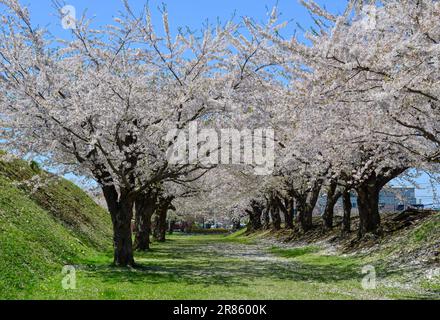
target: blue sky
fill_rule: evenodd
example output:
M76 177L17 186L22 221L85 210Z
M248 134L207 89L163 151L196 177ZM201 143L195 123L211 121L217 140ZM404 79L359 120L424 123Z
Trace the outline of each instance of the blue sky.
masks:
M165 4L168 10L172 29L176 30L180 26L188 26L195 29L200 27L202 23L208 19L214 23L219 17L221 21L227 20L235 13L237 17L248 16L260 21L265 21L267 17L267 9L273 7L277 2L283 19L294 21L290 30L293 34L296 21L306 28L314 23L303 6L296 0L174 0L149 0L149 5L153 13L153 20L157 26L161 26L161 17L157 8ZM87 8L87 16L95 16L95 24L100 25L110 23L113 17L118 16L118 12L123 10L122 0L67 0L65 4L72 5L79 17ZM51 0L20 0L22 4L29 5L32 15L33 23L42 26L47 26L50 31L58 36L68 35L68 31L62 29L60 21L55 15ZM333 12L343 12L346 0L318 0L317 3L324 5ZM136 9L141 9L147 0L131 0L130 4Z
M243 16L247 16L259 21L267 21L267 11L277 4L282 15L280 19L292 21L286 30L286 34L293 34L296 28L299 35L303 32L295 25L300 24L305 30L313 25L313 21L305 8L296 0L166 0L149 0L149 6L152 11L153 23L160 29L162 25L162 19L158 8L165 4L168 10L171 30L175 32L178 27L187 26L194 30L198 29L207 19L213 23L219 19L223 22L231 18L234 13L237 19ZM66 0L66 4L74 7L79 17L87 9L87 17L94 17L94 25L98 26L111 23L113 18L118 16L118 12L123 10L122 0ZM55 36L63 38L69 37L69 31L62 28L60 19L56 15L51 0L20 0L22 4L28 5L30 8L33 24L44 26ZM432 195L427 177L417 179L425 190L417 190L416 195L425 204L433 202ZM314 0L319 4L324 6L333 13L343 12L347 0ZM130 4L139 11L147 0L131 0Z

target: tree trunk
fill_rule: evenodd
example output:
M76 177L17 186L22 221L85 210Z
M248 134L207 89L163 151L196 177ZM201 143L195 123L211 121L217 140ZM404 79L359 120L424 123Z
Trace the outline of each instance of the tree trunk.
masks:
M352 207L351 200L350 191L344 191L343 194L343 213L342 230L342 234L349 234L351 231L351 213Z
M119 195L114 186L103 186L103 191L108 207L108 209L111 215L113 226L114 263L117 266L123 267L134 266L131 223L133 215L133 201L126 196L124 191L121 191L121 195Z
M270 210L269 208L265 208L263 211L262 215L263 225L263 229L267 230L270 229Z
M284 214L285 218L285 228L288 229L293 229L294 227L294 199L292 198L286 198L285 201L285 207L286 209Z
M165 203L159 203L159 205L156 211L155 219L154 224L154 229L153 236L156 241L161 242L165 242L166 238L167 222L166 224L167 217L167 213L169 208L169 204L165 201Z
M134 246L135 250L142 251L146 251L150 249L151 220L156 207L156 196L154 192L150 192L139 197L135 202L135 239Z
M293 216L293 211L294 201L292 197L285 197L282 201L281 199L277 197L276 200L276 204L278 205L282 212L284 216L285 226L286 229L293 229L294 225L293 222L294 217Z
M321 188L321 184L318 182L316 182L312 189L306 193L301 195L297 197L298 207L298 218L301 228L303 232L307 232L313 228L313 211L316 205L319 195Z
M333 229L334 215L334 208L337 202L341 196L341 191L340 193L337 189L337 183L336 181L332 181L329 187L329 189L327 193L327 197L326 204L323 216L322 216L324 223L324 228L325 230L329 230Z
M381 221L379 211L379 190L377 189L375 184L364 184L356 188L358 196L357 200L358 204L360 224L359 227L359 237L362 237L369 233L377 235L381 235L380 223Z
M305 200L301 201L302 200L299 200L298 213L298 220L302 231L306 232L312 229L313 227L313 220L312 222L313 214L313 208L311 208Z
M389 182L407 170L406 168L383 168L381 172L372 171L369 177L355 188L358 195L358 204L360 224L358 234L360 238L364 237L366 234L371 233L377 235L382 235L381 222L379 211L379 194L383 187Z
M256 202L252 202L254 203L251 203L251 210L246 210L247 214L248 212L249 218L248 231L252 232L255 231L260 230L262 227L261 219L262 213L262 209L261 205Z
M281 222L280 211L279 207L275 206L273 206L270 213L271 213L272 223L273 229L278 231L279 230L281 229Z

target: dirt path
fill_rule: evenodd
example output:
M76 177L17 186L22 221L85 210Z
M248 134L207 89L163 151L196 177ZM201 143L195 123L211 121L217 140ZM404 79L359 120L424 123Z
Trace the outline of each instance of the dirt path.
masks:
M164 244L154 244L152 251L136 255L136 261L140 264L137 268L129 270L110 267L111 255L92 257L86 264L82 263L77 272L77 290L67 292L60 287L60 276L54 279L53 285L47 283L38 292L38 296L28 298L72 299L192 299L198 300L211 299L256 299L260 300L277 299L379 299L420 297L418 293L410 290L380 287L376 290L365 291L361 286L362 274L362 267L356 259L305 253L294 258L286 258L273 254L270 250L271 244L248 244L228 241L224 237L208 236L182 236L174 235Z
M312 299L317 296L321 298L364 299L362 298L381 299L420 296L424 292L396 284L389 285L391 281L380 279L385 286L380 286L375 290L366 290L361 287L362 280L365 276L362 272L364 265L358 259L328 254L327 249L320 253L300 253L293 259L279 256L270 252L273 243L264 243L245 244L238 242L230 242L200 237L181 237L162 246L161 251L175 258L182 259L179 268L162 269L160 270L176 274L183 278L203 277L202 283L217 284L224 284L230 286L250 286L265 282L271 283L275 286L281 284L292 288L292 295L299 298L305 296ZM385 274L381 269L376 271ZM154 261L146 260L147 264ZM302 292L295 292L295 290L302 290ZM281 289L281 299L283 294Z

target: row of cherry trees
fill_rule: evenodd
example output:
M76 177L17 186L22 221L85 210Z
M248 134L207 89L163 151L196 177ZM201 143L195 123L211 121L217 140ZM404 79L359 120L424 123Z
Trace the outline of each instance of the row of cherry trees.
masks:
M436 18L440 13L439 3L435 0L374 2L351 0L343 14L334 16L311 1L303 1L317 23L305 42L280 37L288 23L279 22L277 10L272 11L265 26L246 18L240 23L231 22L206 27L198 34L180 28L176 35L171 32L167 12L163 12L163 32L153 27L147 6L142 13L133 12L126 0L125 12L111 25L94 30L86 16L77 21L69 39L57 40L42 28L33 26L30 14L17 0L0 0L4 8L0 30L0 92L2 143L12 153L43 156L50 165L94 179L101 187L113 222L115 265L134 265L131 222L135 221L135 249L148 250L153 215L157 239L163 240L167 213L172 207L185 215L217 210L236 219L247 212L251 228L258 229L271 213L274 228L280 228L280 211L288 228L293 227L293 207L298 213L298 223L305 232L313 228L312 213L320 194L326 192L328 201L323 218L325 227L333 228L333 207L340 196L345 199L344 231L350 230L348 195L354 190L359 198L360 235L380 232L378 197L380 190L390 181L412 167L436 171L440 159L439 82L438 68L440 25ZM169 133L187 129L195 121L206 127L248 129L271 128L275 130L275 166L273 175L255 177L252 166L228 166L206 165L205 161L176 164L170 162L168 150L178 142L177 133L169 139Z
M292 227L292 209L295 202L301 228L305 231L312 229L312 213L321 192L326 194L327 202L323 216L324 227L328 229L333 227L334 206L339 198L344 197L343 232L350 231L350 192L355 191L357 195L360 221L359 236L363 236L367 233L380 233L379 193L386 184L411 168L422 168L438 171L440 145L439 108L439 90L440 24L434 17L440 13L440 4L436 1L382 1L380 5L373 1L351 1L342 15L336 16L321 8L312 1L303 2L315 18L317 29L308 34L311 44L305 44L293 39L285 40L279 36L281 25L274 25L270 31L247 21L248 28L254 33L270 39L274 44L267 53L273 55L272 60L280 60L280 66L291 83L287 93L292 95L294 110L288 113L292 118L287 127L279 128L279 139L285 138L278 164L276 178L270 178L260 197L251 201L249 211L253 228L258 228L261 214L267 222L267 211L273 215L272 223L275 229L280 228L278 211L285 214L286 227Z
M269 80L263 75L267 82L265 88L276 100L260 102L259 109L253 112L253 117L276 129L277 147L275 174L259 181L254 187L257 192L247 194L240 204L231 206L231 211L247 212L250 230L259 229L270 220L274 229L281 228L281 212L287 228L293 228L293 212L297 213L296 220L305 233L313 227L312 214L320 195L325 194L327 199L323 217L324 229L333 229L334 206L341 197L344 201L343 232L350 232L351 192L357 193L360 223L358 231L360 238L368 233L380 234L379 193L390 181L414 168L438 172L439 156L439 63L440 24L434 18L440 11L440 4L435 1L383 1L380 5L373 2L350 1L344 14L337 16L326 11L311 1L303 2L315 18L316 28L308 34L309 44L293 39L286 40L280 36L286 25L277 21L277 11L273 12L268 25L261 26L246 18L245 25L259 43L269 44L260 48L259 54L279 67ZM274 82L282 77L286 78L282 84Z
M158 211L166 212L175 196L166 192L168 183L182 185L196 180L212 167L199 163L181 164L170 163L168 151L177 141L177 135L170 138L168 133L186 129L191 122L224 112L233 104L239 107L241 94L252 83L245 72L250 59L249 53L232 49L231 40L237 33L238 25L230 22L223 25L207 26L198 34L181 28L175 37L171 35L167 12L163 13L163 32L155 32L147 6L138 16L124 0L125 12L111 25L94 30L86 16L76 21L69 39L56 39L44 29L33 25L29 11L16 0L2 0L0 39L0 89L2 140L4 148L18 155L37 155L51 166L57 166L61 170L92 178L100 185L112 218L114 233L114 263L121 266L134 265L131 223L136 212L136 246L140 249L147 249L152 212ZM63 7L55 1L61 20ZM248 65L254 69L256 60ZM262 70L265 66L255 67Z

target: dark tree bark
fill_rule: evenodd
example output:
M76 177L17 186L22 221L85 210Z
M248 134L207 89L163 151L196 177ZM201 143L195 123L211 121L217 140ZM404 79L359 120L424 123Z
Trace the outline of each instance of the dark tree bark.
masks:
M350 192L351 191L344 191L343 194L343 213L342 230L342 234L349 234L351 231L351 212L352 208Z
M291 197L286 197L282 200L279 198L277 198L277 203L280 209L283 214L285 223L285 228L288 229L293 229L294 225L294 199Z
M270 210L267 206L263 211L262 215L263 225L263 229L267 230L270 229Z
M273 206L270 212L272 221L272 225L273 229L278 231L279 230L281 229L281 221L280 210L278 206Z
M384 169L378 174L374 171L371 172L369 177L360 184L357 185L355 189L358 196L358 206L360 223L358 236L361 238L369 233L377 235L382 235L381 224L381 220L379 212L379 196L380 192L385 185L405 171L406 169L395 168L393 169Z
M156 210L155 217L153 224L153 237L155 241L160 242L165 242L166 238L166 225L167 211L164 207L160 207Z
M366 183L356 188L357 193L358 197L357 198L359 214L360 223L359 230L359 237L362 237L368 233L379 235L381 234L380 226L381 220L379 212L379 194L380 190L376 186L377 180L370 177L369 182L371 183Z
M306 232L312 229L313 227L313 220L312 222L314 208L309 205L305 199L299 198L298 201L298 221L302 230L302 231Z
M256 201L252 201L251 204L251 209L247 209L246 212L249 216L248 232L249 231L251 232L259 230L262 228L261 218L263 209L261 204L260 204Z
M134 201L128 197L126 192L122 190L119 195L115 187L112 185L106 185L102 187L104 196L106 200L111 217L113 226L114 265L122 267L134 266L132 235L131 224L133 216L133 211Z
M286 207L285 215L285 228L288 229L293 229L294 227L294 201L293 197L290 197L285 199L285 209Z
M167 216L168 210L172 209L172 207L171 203L173 199L171 198L160 198L156 210L154 222L153 236L156 241L159 242L165 242L166 240L167 220Z
M341 196L343 194L338 190L337 185L337 181L335 180L330 183L329 188L327 192L327 197L326 204L323 216L322 216L324 224L324 228L325 230L329 230L333 229L334 217L334 208L337 202Z
M151 220L156 208L156 193L153 191L141 195L135 202L135 239L134 246L135 250L142 251L146 251L150 249Z
M316 205L319 195L321 188L321 182L316 181L313 186L312 189L302 194L297 194L296 198L298 206L298 218L301 228L303 232L307 232L313 228L313 211Z

